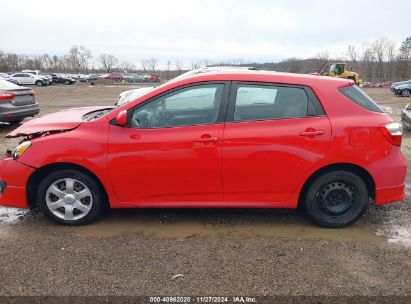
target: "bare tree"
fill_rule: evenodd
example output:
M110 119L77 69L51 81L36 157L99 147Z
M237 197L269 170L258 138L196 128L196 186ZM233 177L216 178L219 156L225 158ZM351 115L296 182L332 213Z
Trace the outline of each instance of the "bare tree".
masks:
M302 66L301 60L297 58L293 57L294 58L289 58L282 62L281 64L283 69L288 72L293 73L297 73L301 72Z
M127 61L123 61L119 66L123 71L131 71L135 69L136 68L135 65Z
M68 62L68 67L72 72L79 73L83 71L86 71L88 67L88 61L92 58L91 54L91 50L87 48L84 46L77 46L75 45L70 48L69 52L66 56L67 64Z
M395 67L397 54L396 49L396 44L393 42L389 42L386 49L387 69L387 79L390 80L394 79L395 75Z
M176 70L181 71L182 69L183 63L181 59L177 59L175 62L175 66Z
M201 67L201 63L199 62L191 62L191 69L193 70L195 69L199 69Z
M149 68L149 64L150 66L149 60L145 59L143 59L142 61L141 59L141 64L142 68L144 71L145 73Z
M97 59L103 69L108 73L112 72L117 66L118 62L118 60L114 55L110 54L101 54Z
M402 42L400 47L399 50L398 61L398 65L399 77L402 79L407 79L411 78L411 36L409 36Z
M322 71L329 61L329 57L330 57L328 52L320 52L313 58L314 60L314 69L320 73Z
M156 67L158 63L157 59L153 58L151 58L147 61L148 63L148 65L149 69L153 71L153 73L156 69Z

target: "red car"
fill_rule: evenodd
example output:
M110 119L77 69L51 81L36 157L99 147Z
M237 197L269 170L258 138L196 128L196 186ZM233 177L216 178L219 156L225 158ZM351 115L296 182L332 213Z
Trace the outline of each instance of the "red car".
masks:
M115 81L122 81L124 77L124 75L120 73L112 73L107 75L106 76L105 74L104 79Z
M104 208L154 207L181 208L191 207L295 208L301 204L314 222L325 227L340 227L348 225L361 216L372 201L376 206L403 199L406 173L406 161L400 151L402 136L401 126L379 108L363 91L348 80L326 77L257 71L231 72L204 73L169 82L122 106L110 108L95 107L70 109L29 121L8 135L8 137L23 137L21 144L8 154L0 163L0 205L25 208L38 206L49 218L60 224L71 225L85 224L95 220Z

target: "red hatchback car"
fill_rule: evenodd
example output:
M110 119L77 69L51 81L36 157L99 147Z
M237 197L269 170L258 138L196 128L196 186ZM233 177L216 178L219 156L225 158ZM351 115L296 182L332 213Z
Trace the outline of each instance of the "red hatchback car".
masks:
M119 107L102 107L70 109L29 121L8 135L8 137L23 137L21 144L7 154L0 164L0 205L25 208L38 206L48 217L58 223L68 225L86 224L96 219L104 208L153 207L191 208L197 207L286 208L304 207L309 217L317 224L328 227L341 227L350 224L362 215L371 201L379 205L403 199L406 173L406 161L400 151L402 132L401 126L379 108L363 91L348 80L317 76L255 71L206 73L172 81L160 86L134 101Z

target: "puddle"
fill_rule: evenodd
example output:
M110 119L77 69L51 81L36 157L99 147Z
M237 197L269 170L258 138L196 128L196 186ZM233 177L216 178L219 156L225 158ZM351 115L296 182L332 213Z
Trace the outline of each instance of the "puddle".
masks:
M159 219L151 219L143 218L135 214L132 216L109 216L97 222L87 226L73 227L68 227L54 226L52 229L59 232L71 232L81 236L92 237L110 237L125 234L137 234L161 238L175 238L182 239L194 236L207 236L232 239L242 239L260 237L274 237L300 239L318 239L339 242L386 242L386 237L380 235L376 235L374 232L354 227L350 227L342 229L327 229L315 226L309 223L286 223L282 221L271 221L263 220L233 223L216 225L207 223L205 219L200 217L190 217L190 219L179 219L172 222L160 222Z
M29 210L23 209L2 207L1 207L0 208L0 223L15 223L21 220L25 215L28 211Z
M388 242L400 245L407 247L411 247L411 217L407 211L400 209L393 209L388 212L388 220L384 223L382 228L377 231L377 235L386 235Z

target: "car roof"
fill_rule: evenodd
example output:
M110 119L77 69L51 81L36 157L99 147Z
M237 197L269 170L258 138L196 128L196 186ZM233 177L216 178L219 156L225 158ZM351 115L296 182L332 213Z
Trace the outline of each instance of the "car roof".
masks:
M182 83L180 84L195 82L219 80L222 81L231 81L266 82L302 85L307 85L315 83L327 83L333 86L339 87L346 86L354 82L351 80L341 78L324 76L305 74L289 73L261 70L220 70L218 71L210 71L197 74L189 75L183 78L179 78L177 77L166 83L169 84Z

